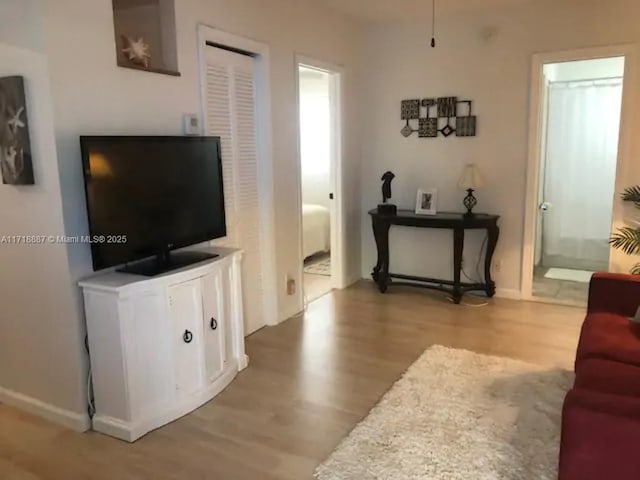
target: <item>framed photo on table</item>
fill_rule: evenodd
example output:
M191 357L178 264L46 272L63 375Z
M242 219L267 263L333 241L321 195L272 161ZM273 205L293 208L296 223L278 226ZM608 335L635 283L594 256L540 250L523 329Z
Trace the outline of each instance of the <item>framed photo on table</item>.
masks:
M419 189L417 193L415 213L419 215L435 215L437 212L437 189L433 188L427 189Z

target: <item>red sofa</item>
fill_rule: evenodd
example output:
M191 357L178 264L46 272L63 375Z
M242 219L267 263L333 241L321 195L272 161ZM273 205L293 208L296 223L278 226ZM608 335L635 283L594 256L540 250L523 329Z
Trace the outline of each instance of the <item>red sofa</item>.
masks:
M590 286L588 310L582 329L576 357L575 368L576 377L573 389L566 396L563 409L559 472L559 480L640 480L640 325L630 321L640 304L640 276L600 273L593 276Z

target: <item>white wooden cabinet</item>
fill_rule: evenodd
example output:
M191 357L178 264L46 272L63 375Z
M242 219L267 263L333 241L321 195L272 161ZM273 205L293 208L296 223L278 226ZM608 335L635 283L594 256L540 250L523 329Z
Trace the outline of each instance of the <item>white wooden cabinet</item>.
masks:
M224 370L226 363L226 353L224 333L227 327L222 319L227 318L221 309L224 304L224 292L222 284L223 274L222 270L207 275L201 279L204 287L202 296L203 302L203 331L205 378L209 381L215 380Z
M115 272L98 275L79 282L83 290L95 401L95 414L92 420L94 430L128 441L133 441L145 434L195 409L221 392L248 363L244 348L244 331L241 284L241 251L217 247L218 258L150 278Z

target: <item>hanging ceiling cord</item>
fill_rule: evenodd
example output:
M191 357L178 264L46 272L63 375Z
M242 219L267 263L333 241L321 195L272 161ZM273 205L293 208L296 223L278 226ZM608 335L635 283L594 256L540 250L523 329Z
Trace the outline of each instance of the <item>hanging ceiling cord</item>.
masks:
M432 32L431 47L434 48L436 47L435 33L436 23L435 16L436 10L435 6L436 2L436 0L432 0Z

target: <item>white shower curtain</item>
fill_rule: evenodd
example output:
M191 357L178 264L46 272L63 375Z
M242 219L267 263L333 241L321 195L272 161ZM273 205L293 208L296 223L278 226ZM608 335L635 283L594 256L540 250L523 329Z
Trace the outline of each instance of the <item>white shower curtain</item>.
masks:
M622 93L622 79L556 83L550 85L544 187L544 201L550 204L550 209L543 213L543 266L550 267L597 269L606 268L609 256L609 239L611 228L619 134Z

